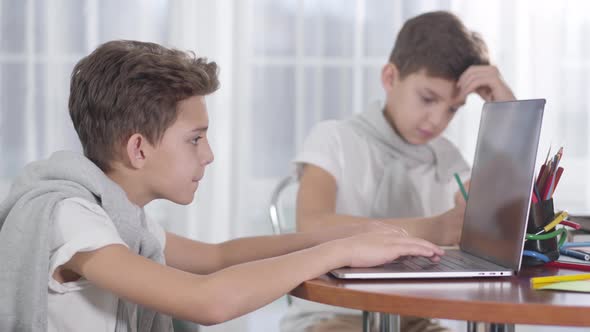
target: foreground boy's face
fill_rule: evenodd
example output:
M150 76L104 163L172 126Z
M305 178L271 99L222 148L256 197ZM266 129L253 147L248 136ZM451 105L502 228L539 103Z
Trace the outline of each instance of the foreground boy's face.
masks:
M208 117L204 96L193 96L182 101L178 104L179 112L177 120L166 130L160 143L155 148L146 167L149 173L154 198L164 198L179 204L188 204L192 202L200 180L204 175L205 167L213 161L213 154L207 139Z
M388 119L402 138L410 144L424 144L440 135L445 129L459 107L466 101L457 99L458 91L455 81L430 76L426 74L425 69L411 74L402 79L395 74L389 87L384 83L387 96L386 101L387 105L386 112Z

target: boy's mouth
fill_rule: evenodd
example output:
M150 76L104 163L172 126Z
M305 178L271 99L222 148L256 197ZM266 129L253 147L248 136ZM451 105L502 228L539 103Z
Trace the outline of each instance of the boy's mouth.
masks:
M426 138L429 138L433 136L434 134L434 132L429 130L426 130L418 128L417 130L420 135Z

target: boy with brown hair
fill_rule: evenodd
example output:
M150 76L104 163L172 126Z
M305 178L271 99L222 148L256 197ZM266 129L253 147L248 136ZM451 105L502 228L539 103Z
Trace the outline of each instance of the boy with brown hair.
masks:
M497 68L489 64L486 45L477 34L468 30L456 16L448 12L439 11L422 14L407 21L399 33L388 62L382 69L381 82L386 94L385 103L373 103L365 112L344 120L331 120L320 123L313 128L296 160L300 183L297 201L297 226L300 231L317 230L336 225L357 225L376 220L403 228L411 235L442 245L453 245L458 243L463 222L464 202L453 179L453 173L459 173L464 179L470 175L469 167L456 147L441 135L469 94L476 92L486 101L514 100L514 95L502 79ZM361 331L360 312L313 304L295 299L294 304L282 325L284 331ZM402 331L439 331L443 328L424 319L402 317Z
M421 255L436 260L444 251L427 241L399 235L398 228L378 223L365 227L347 227L285 235L238 239L218 244L206 244L169 233L144 215L143 206L155 199L166 199L182 205L191 202L207 165L214 160L207 138L208 118L204 97L218 89L217 64L189 54L150 43L130 41L112 41L102 45L76 65L71 76L70 114L84 149L84 155L63 151L53 154L49 159L29 164L15 181L7 198L0 206L0 331L168 331L172 329L170 315L203 324L214 324L240 316L273 301L304 281L341 266L371 266L391 261L402 255Z

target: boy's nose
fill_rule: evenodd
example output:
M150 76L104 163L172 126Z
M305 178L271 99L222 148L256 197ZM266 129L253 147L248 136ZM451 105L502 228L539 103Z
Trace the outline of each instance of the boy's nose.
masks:
M214 155L209 143L207 141L206 147L205 145L202 157L202 161L203 165L207 165L213 162L214 160Z

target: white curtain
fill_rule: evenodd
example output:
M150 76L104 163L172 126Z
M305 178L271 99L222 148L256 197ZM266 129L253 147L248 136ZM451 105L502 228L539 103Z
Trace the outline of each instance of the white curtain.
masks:
M229 237L232 212L230 170L233 151L231 138L232 118L231 93L233 22L231 1L151 0L120 1L116 0L57 0L53 1L33 0L1 0L0 5L0 106L0 195L4 196L12 179L27 162L49 156L53 151L61 149L82 150L68 115L69 76L75 63L101 43L114 39L133 39L155 42L184 50L191 50L200 56L206 56L217 61L221 68L222 89L208 99L211 122L210 134L217 161L210 167L199 191L197 200L187 208L164 202L154 202L147 207L148 212L172 231L207 241L220 241Z

